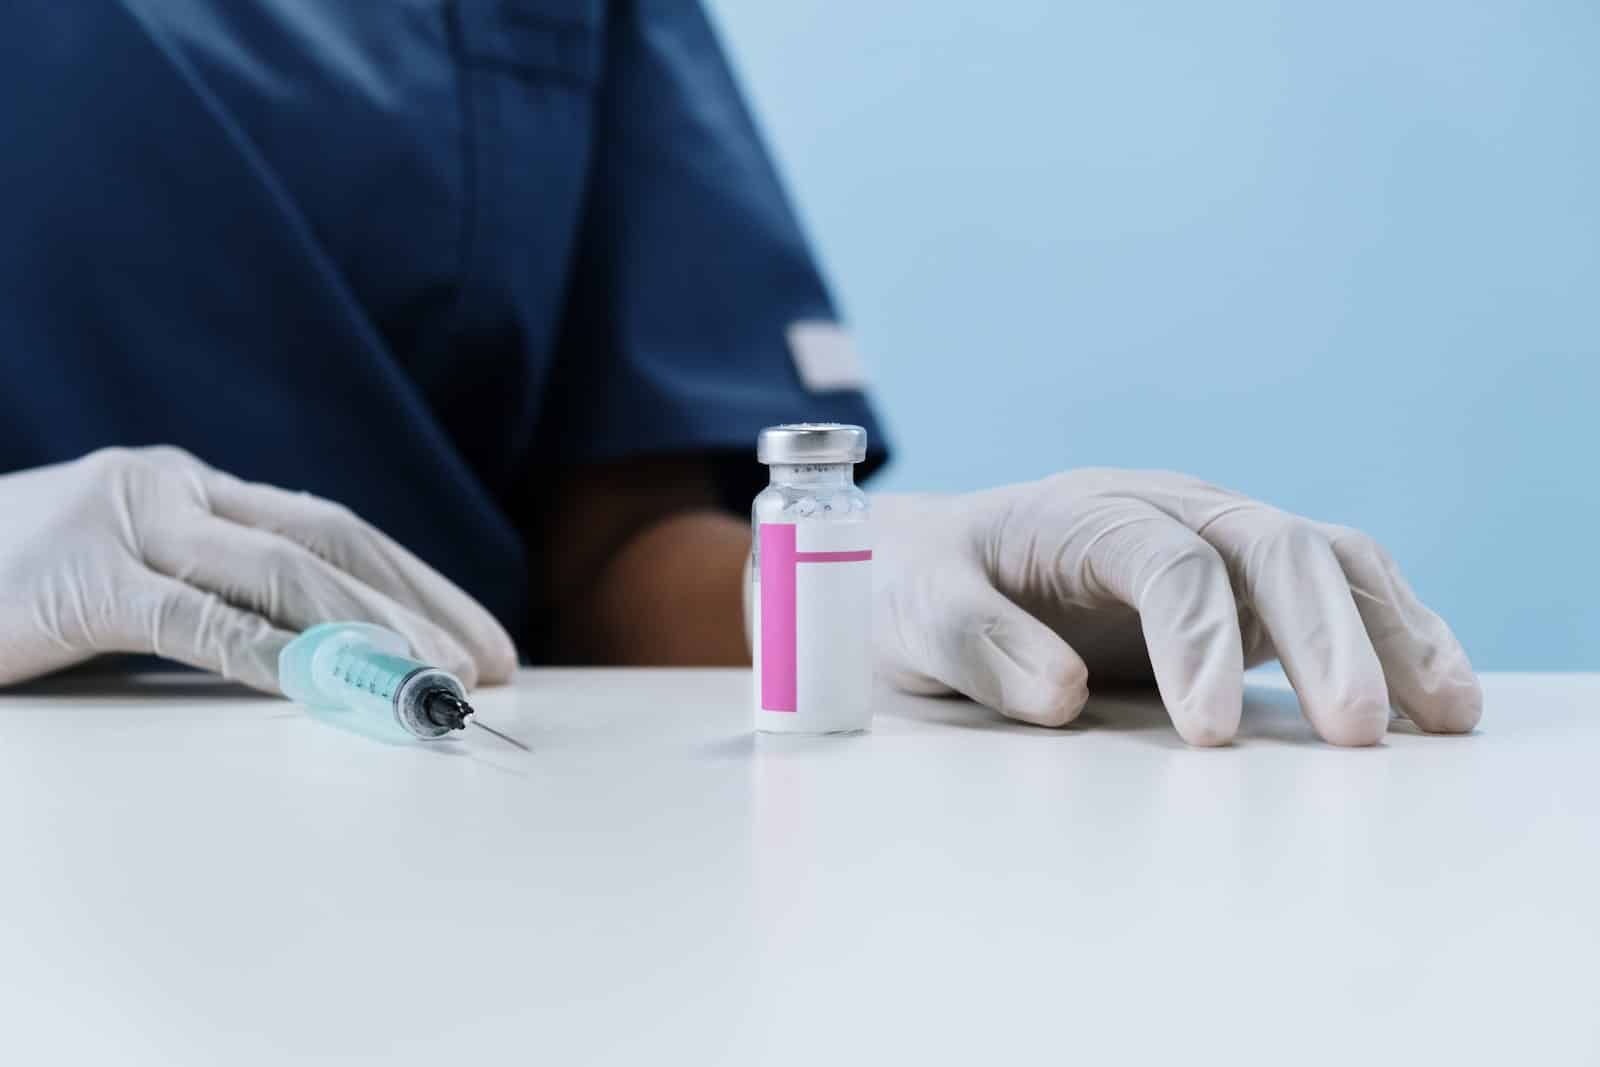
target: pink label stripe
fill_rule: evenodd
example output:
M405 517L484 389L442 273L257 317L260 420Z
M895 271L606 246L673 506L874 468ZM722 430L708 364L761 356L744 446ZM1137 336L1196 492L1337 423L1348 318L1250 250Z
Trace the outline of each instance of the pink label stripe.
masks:
M796 552L794 558L797 563L831 563L864 562L872 560L872 550L860 551L834 551Z
M759 530L761 649L761 705L766 711L797 712L797 682L796 527L792 524L762 523Z

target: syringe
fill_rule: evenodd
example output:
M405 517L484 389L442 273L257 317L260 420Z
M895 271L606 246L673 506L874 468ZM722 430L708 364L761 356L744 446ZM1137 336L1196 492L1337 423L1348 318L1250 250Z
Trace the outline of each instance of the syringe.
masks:
M323 623L305 631L282 650L279 659L279 685L287 697L321 711L354 713L376 726L392 730L395 725L413 737L431 741L465 727L467 716L474 714L460 681L448 672L412 659L409 644L403 636L378 625L349 622Z

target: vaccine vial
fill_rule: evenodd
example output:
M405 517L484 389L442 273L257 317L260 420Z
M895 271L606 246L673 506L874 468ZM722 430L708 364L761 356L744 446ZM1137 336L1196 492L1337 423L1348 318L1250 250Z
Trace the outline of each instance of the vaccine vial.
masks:
M823 733L863 731L870 727L872 686L871 648L872 542L868 497L854 484L854 465L865 458L867 437L863 427L839 424L793 424L766 428L758 435L758 460L769 467L770 485L753 501L752 624L755 729L768 732Z

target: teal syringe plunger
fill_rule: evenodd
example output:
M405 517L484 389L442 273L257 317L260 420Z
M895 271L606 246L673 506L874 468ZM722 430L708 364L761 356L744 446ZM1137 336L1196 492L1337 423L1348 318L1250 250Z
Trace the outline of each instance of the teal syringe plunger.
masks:
M383 627L365 623L339 622L321 624L305 631L282 650L279 659L279 684L286 697L321 711L353 713L384 729L396 726L413 737L431 741L464 728L473 708L465 701L465 690L460 681L448 672L413 659L406 638Z

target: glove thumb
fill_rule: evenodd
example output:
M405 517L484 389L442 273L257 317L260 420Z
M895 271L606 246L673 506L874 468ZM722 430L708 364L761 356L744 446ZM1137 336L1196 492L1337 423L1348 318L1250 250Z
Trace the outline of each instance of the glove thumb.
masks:
M268 620L229 605L218 597L164 576L150 575L147 586L129 599L122 650L148 652L208 671L268 693L278 694L278 655L295 635L275 628Z
M914 653L903 657L906 673L890 670L888 680L902 688L926 692L929 680L958 692L1015 720L1054 728L1073 721L1088 700L1087 667L1075 651L1053 631L1012 602L980 576L965 576L930 590L915 611L904 602L891 606L889 622L900 649ZM906 630L923 628L921 636Z

